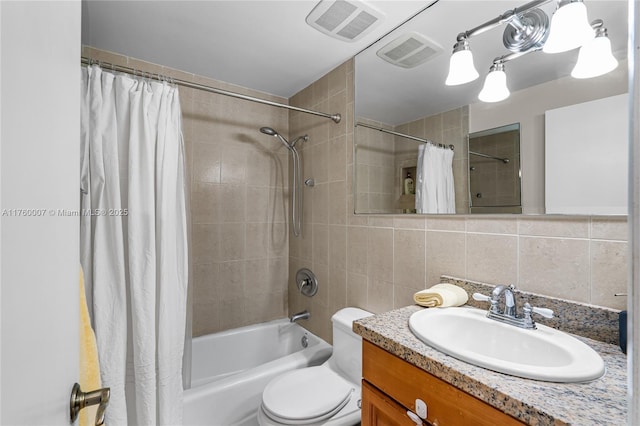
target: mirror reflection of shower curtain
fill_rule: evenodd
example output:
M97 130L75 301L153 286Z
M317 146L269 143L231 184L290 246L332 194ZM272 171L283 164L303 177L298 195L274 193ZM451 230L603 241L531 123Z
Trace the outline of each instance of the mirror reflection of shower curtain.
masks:
M417 213L455 213L455 190L453 172L453 161L454 151L448 148L441 148L429 143L419 144L418 151L415 206Z
M182 361L185 335L188 271L187 250L187 211L185 185L184 152L178 91L168 84L137 79L127 75L104 72L97 66L82 68L81 147L81 263L86 274L87 295L97 342L102 384L111 388L111 399L106 414L106 425L153 425L182 423Z

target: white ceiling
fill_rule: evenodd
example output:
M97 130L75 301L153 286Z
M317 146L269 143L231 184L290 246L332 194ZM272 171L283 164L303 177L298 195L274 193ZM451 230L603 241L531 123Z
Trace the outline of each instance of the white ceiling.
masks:
M430 1L370 1L366 3L383 13L385 19L372 33L355 42L340 41L323 34L306 24L305 19L320 0L276 1L271 0L183 1L127 1L83 0L83 44L160 64L287 98L293 95L369 45L427 5Z

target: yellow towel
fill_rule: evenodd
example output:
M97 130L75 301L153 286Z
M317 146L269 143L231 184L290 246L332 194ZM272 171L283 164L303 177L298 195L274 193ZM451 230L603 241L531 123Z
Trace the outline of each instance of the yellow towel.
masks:
M85 294L83 272L80 268L80 368L79 383L82 391L86 392L95 390L101 388L100 372L99 368L97 347L94 332L91 326ZM79 414L79 426L95 425L96 412L98 405L83 408Z
M460 287L446 283L440 283L428 289L420 291L414 294L414 300L416 304L427 307L441 307L460 306L466 303L468 299L468 295L466 291Z

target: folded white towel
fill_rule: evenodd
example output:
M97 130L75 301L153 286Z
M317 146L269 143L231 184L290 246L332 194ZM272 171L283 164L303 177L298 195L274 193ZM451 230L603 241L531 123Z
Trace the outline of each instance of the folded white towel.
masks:
M465 304L468 300L468 295L465 290L458 286L446 283L440 283L428 289L420 291L414 294L414 300L416 304L427 307L441 307L460 306Z

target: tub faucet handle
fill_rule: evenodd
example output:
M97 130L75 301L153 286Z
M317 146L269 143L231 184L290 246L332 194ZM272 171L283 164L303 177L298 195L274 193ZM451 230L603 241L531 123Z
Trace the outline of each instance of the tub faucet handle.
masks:
M296 274L296 284L301 294L310 297L314 296L317 292L318 288L318 282L316 277L310 269L303 268L298 270Z
M311 280L309 278L305 278L299 282L298 286L300 290L300 292L301 292L305 291L303 289L308 286L311 286L312 284Z

